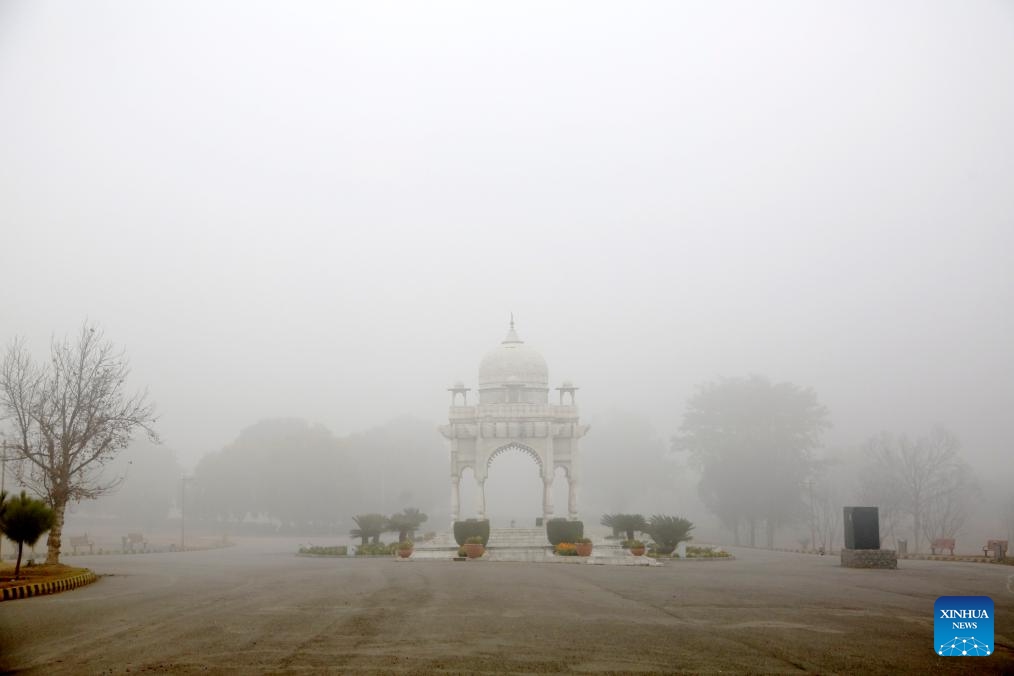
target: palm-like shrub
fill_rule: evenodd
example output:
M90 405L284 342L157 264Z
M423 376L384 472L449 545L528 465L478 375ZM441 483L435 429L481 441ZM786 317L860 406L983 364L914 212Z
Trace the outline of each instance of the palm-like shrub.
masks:
M411 539L414 535L415 530L419 528L428 518L427 514L422 513L418 508L404 508L401 513L394 514L389 518L386 529L392 531L397 531L399 535L399 542Z
M350 536L362 538L361 544L366 545L371 538L374 544L379 544L380 537L386 528L388 520L384 515L376 513L354 515L353 520L357 527L350 531Z
M680 542L688 541L693 538L688 534L693 530L694 526L690 521L682 517L661 515L653 515L648 522L645 532L649 534L654 542L659 553L668 554L675 550Z
M33 546L45 532L51 529L55 521L55 513L44 501L29 497L23 490L19 496L4 501L2 531L7 538L18 544L18 553L14 579L18 579L23 553L23 545Z
M633 540L635 532L646 532L648 524L645 519L641 514L627 514L620 513L616 514L603 514L601 521L601 525L612 528L614 537L619 537L621 533L625 534L627 540Z

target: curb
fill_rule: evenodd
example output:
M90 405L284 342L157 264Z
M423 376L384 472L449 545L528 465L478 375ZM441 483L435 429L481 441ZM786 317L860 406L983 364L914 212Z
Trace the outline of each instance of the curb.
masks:
M6 601L56 593L69 590L95 582L98 578L93 572L89 571L67 578L45 583L30 583L2 589L2 597L0 601Z

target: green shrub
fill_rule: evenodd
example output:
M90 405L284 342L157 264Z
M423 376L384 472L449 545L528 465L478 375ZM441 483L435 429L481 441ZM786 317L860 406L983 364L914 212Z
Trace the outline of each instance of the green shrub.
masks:
M639 514L619 514L603 514L600 524L606 526L612 529L614 539L618 539L621 535L625 534L627 540L634 539L634 532L644 532L648 525L643 516Z
M466 539L465 544L480 544L485 546L485 542L484 542L482 537L477 535L478 536L473 536Z
M575 542L579 540L583 537L583 522L579 521L571 521L564 518L554 518L546 522L547 536L550 543L555 546L563 542Z
M2 529L3 534L18 545L14 579L18 579L20 571L24 544L34 546L44 532L51 530L55 522L56 514L44 501L29 497L25 491L21 491L20 495L7 498L6 493L0 494L0 501L4 506ZM27 565L32 565L34 561L30 559Z
M313 546L305 547L301 546L299 550L299 554L304 554L326 556L347 556L347 546Z
M646 531L652 538L659 553L668 554L674 551L680 542L691 540L690 531L694 530L694 525L688 520L682 517L661 515L653 515L649 521Z
M381 542L379 543L370 543L357 547L356 552L356 556L367 556L390 555L397 551L398 543L386 544Z
M729 553L725 551L715 549L710 547L692 546L688 546L686 549L686 558L726 558L731 557Z
M458 521L454 522L453 528L455 540L459 546L464 544L469 538L476 537L481 538L481 544L486 545L489 539L490 533L490 524L488 520L469 519L464 521Z

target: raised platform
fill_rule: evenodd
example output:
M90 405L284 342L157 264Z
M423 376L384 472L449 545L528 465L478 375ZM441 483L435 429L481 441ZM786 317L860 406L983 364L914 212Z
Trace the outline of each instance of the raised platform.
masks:
M554 555L553 548L548 542L544 528L502 528L491 530L486 553L479 561L497 561L610 565L626 565L657 566L663 564L646 556L636 557L613 542L607 541L595 541L591 557L560 557ZM450 559L457 555L458 546L450 534L440 534L430 542L417 544L412 559Z
M897 569L897 555L895 550L875 549L841 549L841 567L871 569Z

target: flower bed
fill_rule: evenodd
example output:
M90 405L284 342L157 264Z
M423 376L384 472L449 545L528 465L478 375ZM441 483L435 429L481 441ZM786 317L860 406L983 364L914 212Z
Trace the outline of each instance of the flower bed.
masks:
M330 546L326 547L322 546L301 546L299 549L299 554L313 556L347 556L348 552L347 546Z
M559 556L578 556L577 547L574 543L566 542L561 542L555 546L555 553Z

